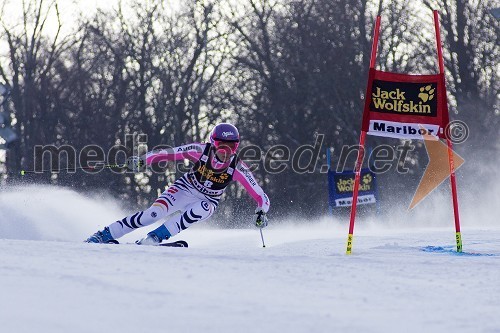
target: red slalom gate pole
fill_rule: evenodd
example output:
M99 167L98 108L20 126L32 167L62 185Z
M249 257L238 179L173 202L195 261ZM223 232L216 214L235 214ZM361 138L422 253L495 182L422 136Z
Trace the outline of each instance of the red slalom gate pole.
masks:
M361 131L359 148L355 170L355 179L353 191L353 197L351 207L350 219L349 232L348 236L346 254L349 255L352 253L352 245L354 228L355 218L357 206L357 202L359 189L360 177L361 169L364 156L364 147L366 135L366 131Z
M377 17L374 29L374 37L372 45L370 63L370 68L375 68L376 60L376 56L378 43L381 18L382 17L378 16Z
M453 154L452 142L448 139L447 140L448 148L448 152L450 172L450 179L452 194L453 205L454 213L455 227L456 233L455 235L457 252L462 252L462 244L460 224L458 203L457 192L456 180L454 163Z
M361 169L364 157L364 149L366 136L366 132L362 130L360 135L359 148L355 169L355 179L353 191L353 200L351 206L350 220L346 254L349 255L352 253L353 236L355 219L356 213ZM375 24L371 53L370 64L370 74L372 69L374 69L376 64L377 49L379 36L381 17L377 16ZM370 93L371 81L372 77L369 74L369 78L366 90L364 112L367 112L369 105L369 99L368 97Z
M452 142L447 137L448 155L449 164L450 172L450 179L452 194L455 227L456 233L455 235L457 252L462 252L462 244L460 223L458 203L455 170L454 163ZM439 68L440 74L444 75L444 64L442 52L442 47L440 35L439 21L438 10L433 10L434 18L435 30L437 46L437 51L439 64ZM443 104L446 112L448 113L446 94L443 97Z
M437 49L438 58L439 68L440 73L444 73L444 64L442 52L439 22L438 12L439 11L435 10L433 12L434 16L435 32L436 35Z

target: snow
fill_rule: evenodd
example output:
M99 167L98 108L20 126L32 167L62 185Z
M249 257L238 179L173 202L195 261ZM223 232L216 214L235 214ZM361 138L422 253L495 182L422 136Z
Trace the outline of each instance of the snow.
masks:
M180 332L319 332L347 330L355 332L442 332L457 330L464 332L500 332L500 282L500 228L497 224L495 207L490 209L495 215L478 223L472 218L474 210L464 205L462 229L464 254L454 252L454 229L451 215L441 211L435 214L442 223L431 223L424 213L432 207L431 200L409 217L416 223L400 223L361 222L356 225L352 256L345 255L347 221L325 218L318 222L288 221L272 224L263 231L267 247L263 249L258 229L219 230L206 223L191 227L176 238L187 240L190 248L141 247L133 244L109 245L84 244L80 242L99 228L125 214L115 201L101 197L84 196L69 189L38 186L10 188L0 192L0 210L3 218L0 224L0 323L3 332L140 332L157 331ZM126 237L126 243L142 237L148 230L140 230ZM442 199L435 194L436 204Z

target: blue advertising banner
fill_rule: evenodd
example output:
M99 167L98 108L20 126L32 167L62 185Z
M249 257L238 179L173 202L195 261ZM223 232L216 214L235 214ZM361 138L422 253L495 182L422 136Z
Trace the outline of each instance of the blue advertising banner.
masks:
M329 194L329 203L330 207L346 207L352 205L353 193L355 174L353 171L347 171L339 173L329 170L328 172ZM357 203L360 204L371 204L376 203L378 194L377 195L376 178L375 173L371 172L369 168L361 169L359 191Z

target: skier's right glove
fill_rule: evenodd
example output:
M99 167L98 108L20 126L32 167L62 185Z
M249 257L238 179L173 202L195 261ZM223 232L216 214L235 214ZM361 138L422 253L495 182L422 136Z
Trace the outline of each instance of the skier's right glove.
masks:
M256 227L263 228L267 226L268 224L268 219L265 212L260 208L257 208L255 214L256 212L257 218L256 216L256 221L255 223Z
M136 156L132 156L128 158L126 162L126 165L128 169L134 172L138 172L141 171L146 164L144 159L142 157Z

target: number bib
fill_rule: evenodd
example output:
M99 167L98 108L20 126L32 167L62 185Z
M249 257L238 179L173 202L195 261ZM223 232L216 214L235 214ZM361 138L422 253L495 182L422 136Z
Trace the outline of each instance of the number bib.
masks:
M222 195L225 189L232 180L234 171L238 160L236 156L231 157L232 159L227 168L219 170L212 167L209 156L211 148L211 144L208 142L201 157L187 174L187 177L193 186L201 193L212 196L218 196Z

